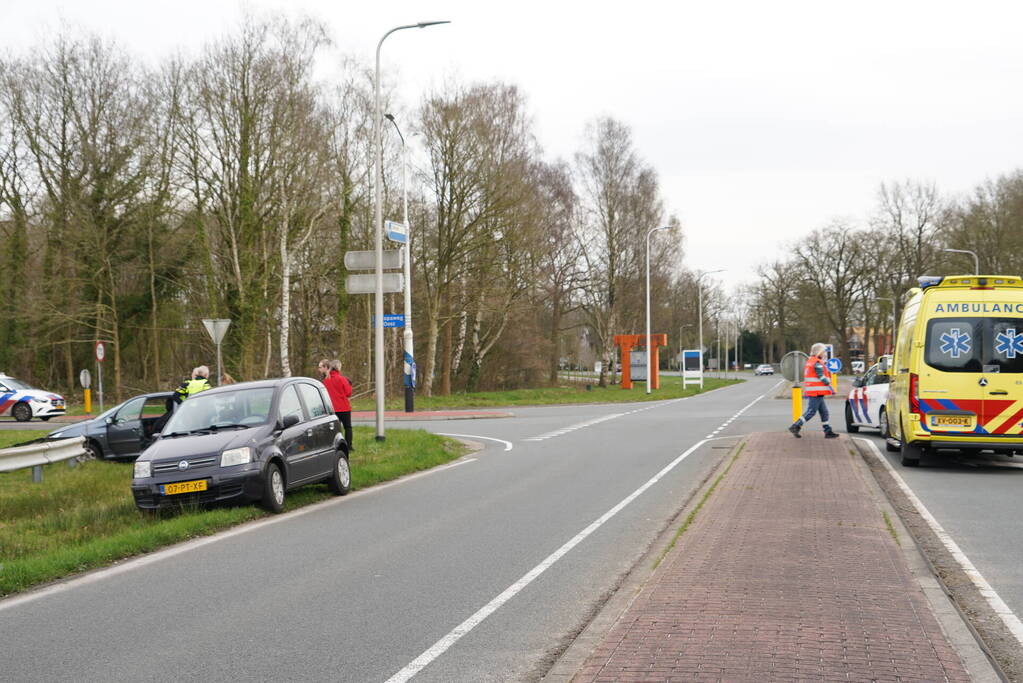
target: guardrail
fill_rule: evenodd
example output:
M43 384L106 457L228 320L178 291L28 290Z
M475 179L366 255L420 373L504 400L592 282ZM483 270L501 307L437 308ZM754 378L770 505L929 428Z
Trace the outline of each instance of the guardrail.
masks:
M84 436L68 439L49 441L4 449L0 449L0 472L8 472L33 467L33 482L42 482L42 465L63 461L78 457L86 454L84 446Z

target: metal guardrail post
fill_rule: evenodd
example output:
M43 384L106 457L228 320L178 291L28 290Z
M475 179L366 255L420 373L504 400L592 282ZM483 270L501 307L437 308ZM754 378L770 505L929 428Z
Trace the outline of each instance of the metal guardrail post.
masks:
M36 465L32 467L32 477L33 483L42 483L42 465Z

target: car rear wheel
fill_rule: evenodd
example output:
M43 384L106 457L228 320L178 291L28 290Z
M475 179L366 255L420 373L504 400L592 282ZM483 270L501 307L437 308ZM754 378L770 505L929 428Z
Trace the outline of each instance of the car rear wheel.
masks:
M847 399L845 406L845 415L846 431L849 433L859 433L859 426L855 425L854 423L851 406Z
M920 461L924 450L919 446L915 444L909 443L905 437L907 433L903 427L903 437L900 443L901 464L906 467L916 467L920 465Z
M262 506L273 513L279 513L283 511L285 498L285 487L284 478L279 467L276 463L271 463L267 469L264 485L262 499Z
M14 405L11 411L11 413L16 420L22 422L27 422L31 420L32 416L32 411L30 406L25 400Z
M345 495L350 491L351 481L351 476L349 464L347 456L342 451L338 451L335 466L330 479L328 481L328 486L332 493L336 495Z

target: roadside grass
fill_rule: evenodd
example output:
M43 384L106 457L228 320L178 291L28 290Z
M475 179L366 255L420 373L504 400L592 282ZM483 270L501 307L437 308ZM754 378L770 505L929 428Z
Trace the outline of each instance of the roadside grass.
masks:
M699 387L690 386L683 389L680 377L661 377L661 387L647 395L643 383L635 383L633 390L624 390L619 386L597 387L595 378L588 391L584 382L542 388L487 392L459 393L443 396L415 396L416 410L426 411L431 410L588 403L612 403L639 402L682 398L700 393ZM705 378L703 392L741 382L745 380ZM360 398L352 401L352 410L363 411L375 409L374 398ZM386 410L401 410L404 406L404 398L400 394L384 402Z
M214 533L232 526L270 514L253 504L209 507L191 506L145 514L136 509L130 490L133 463L90 461L72 469L63 462L45 466L42 484L32 484L30 469L0 475L0 597L38 585L189 539ZM374 441L374 427L354 427L355 450L350 457L353 491L455 460L466 452L466 447L457 441L418 430L391 429L384 443ZM333 497L324 484L303 487L287 494L286 509L291 510Z
M44 437L49 433L49 430L0 430L0 448L6 448L16 446L23 443Z

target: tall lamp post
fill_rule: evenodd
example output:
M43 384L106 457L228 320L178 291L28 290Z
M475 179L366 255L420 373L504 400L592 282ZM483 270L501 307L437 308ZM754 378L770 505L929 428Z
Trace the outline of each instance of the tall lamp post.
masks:
M892 307L892 325L890 346L890 350L894 350L896 330L895 307L895 298L877 297L876 296L875 301L883 301L890 302Z
M653 233L657 231L670 229L671 226L663 226L651 229L647 232L646 239L646 363L647 367L646 378L646 393L650 395L652 382L651 367L651 325L650 302L650 238Z
M703 388L702 381L703 371L702 373L703 357L703 331L702 320L703 316L702 301L702 286L704 277L716 273L722 272L726 269L720 269L701 273L697 278L698 284L698 329L701 370L701 389Z
M941 250L945 252L971 254L975 262L975 275L979 275L979 260L978 255L974 252L970 250L966 250L949 248L945 248Z
M375 201L374 219L375 231L375 320L374 324L375 342L375 370L374 374L376 394L376 441L385 440L384 415L385 374L384 359L384 330L383 326L384 308L383 285L383 230L382 207L382 117L380 91L380 54L383 43L391 34L401 30L451 23L447 21L433 21L399 26L391 29L382 36L376 49L374 89L375 109L374 121Z
M402 143L402 175L403 197L403 222L406 232L404 267L404 329L403 333L404 351L405 399L405 412L409 413L414 412L415 368L413 345L411 293L411 232L408 215L407 168L407 148L405 140L392 114L384 115L393 125Z

